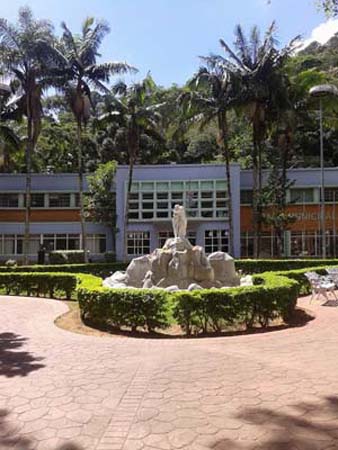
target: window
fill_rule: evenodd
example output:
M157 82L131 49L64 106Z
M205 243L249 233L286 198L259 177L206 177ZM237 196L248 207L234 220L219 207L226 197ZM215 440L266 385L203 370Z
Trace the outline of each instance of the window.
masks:
M334 202L334 203L338 202L338 188L336 187L334 188L324 188L324 196L325 202Z
M31 207L34 208L43 208L44 206L44 194L42 193L33 193L31 196Z
M209 254L218 251L229 252L229 239L227 230L205 230L205 250L207 254Z
M102 234L98 235L87 235L87 248L91 253L96 254L105 253L106 249L106 235Z
M150 252L150 234L149 232L145 232L139 231L141 232L128 232L127 237L127 251L128 255L140 255L149 254Z
M138 181L134 182L134 191L129 203L129 219L134 220L170 219L172 214L172 210L176 204L185 205L188 216L192 218L218 218L225 219L228 215L226 182L222 180L210 180L192 181L186 180L184 181Z
M49 194L49 207L53 208L59 208L70 207L70 194L68 193L62 193L64 194L56 193L52 193L54 194Z
M297 203L301 204L306 203L313 203L314 201L314 192L313 188L308 188L304 189L291 189L290 192L290 197L291 203Z
M320 256L321 249L320 240L320 233L315 231L311 232L291 232L291 256L299 256L303 257L308 256Z
M17 208L19 205L19 194L7 193L1 193L0 196L0 207L5 208Z
M240 203L244 205L252 205L253 203L253 191L251 190L241 190L240 193Z

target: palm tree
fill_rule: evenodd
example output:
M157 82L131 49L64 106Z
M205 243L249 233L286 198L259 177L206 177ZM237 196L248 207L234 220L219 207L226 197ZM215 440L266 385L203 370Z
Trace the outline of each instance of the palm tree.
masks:
M275 35L276 28L274 21L265 33L265 37L262 41L257 26L252 29L248 40L239 24L235 30L235 47L233 51L222 39L220 42L226 54L226 58L219 56L215 57L231 71L238 74L241 78L242 92L241 104L252 125L253 146L252 159L254 180L253 181L253 210L254 232L254 251L255 257L259 257L260 249L260 238L262 227L262 206L261 202L262 182L262 165L263 143L268 129L270 112L286 93L285 84L285 75L282 70L294 50L300 37L293 38L288 45L281 49L277 49Z
M100 116L98 120L101 126L116 123L118 126L118 134L124 138L128 154L129 164L127 192L125 210L124 225L125 223L124 242L125 259L127 259L127 229L129 221L129 207L133 176L134 167L140 155L140 150L141 146L140 141L144 136L163 143L163 138L159 130L160 123L162 118L159 110L162 104L154 104L152 95L156 86L149 74L142 82L132 84L129 88L125 83L119 82L113 88L114 97L111 98L111 102L108 106L108 111Z
M228 135L227 112L236 105L238 94L238 88L239 80L234 73L230 72L218 57L212 56L201 58L206 63L206 67L201 68L189 83L190 90L179 97L183 113L182 122L183 126L189 126L198 122L201 129L210 124L216 122L218 130L218 145L225 161L226 169L227 191L227 198L229 221L229 231L230 253L233 254L233 222L230 165L230 156L228 146Z
M91 101L92 89L106 93L110 90L104 85L109 81L111 76L137 70L124 62L110 62L98 63L97 61L100 56L98 51L104 37L109 33L110 29L108 25L102 21L95 22L94 18L89 17L84 21L80 35L72 33L65 23L61 23L63 34L59 43L52 55L54 65L53 72L55 83L65 96L76 120L77 128L79 198L82 244L85 260L87 260L87 254L83 192L83 179L84 169L83 165L82 132L90 117L92 100Z
M48 21L35 19L30 8L24 7L19 10L18 21L15 25L11 24L6 20L0 18L0 46L1 64L5 73L10 77L17 88L16 97L13 101L27 118L27 133L25 154L26 166L26 199L24 245L24 254L25 262L28 262L30 226L31 194L31 161L40 132L42 111L41 99L43 92L49 85L48 71L46 61L46 55L43 50L43 44L52 43L53 39L53 27Z

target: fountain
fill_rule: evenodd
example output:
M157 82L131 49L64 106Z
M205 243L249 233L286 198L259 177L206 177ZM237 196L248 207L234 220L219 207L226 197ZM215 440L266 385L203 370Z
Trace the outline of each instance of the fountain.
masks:
M186 237L187 229L187 219L184 207L180 205L175 205L172 220L174 237L167 240L162 248L154 250L151 254L135 258L131 262L125 272L117 272L103 281L103 286L111 288L161 288L167 291L192 290L207 288L222 288L240 285L240 279L235 270L234 259L226 253L218 251L207 256L202 246L193 246Z

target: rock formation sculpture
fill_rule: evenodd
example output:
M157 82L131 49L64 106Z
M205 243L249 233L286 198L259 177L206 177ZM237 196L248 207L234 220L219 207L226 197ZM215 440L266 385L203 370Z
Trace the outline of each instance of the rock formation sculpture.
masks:
M185 289L192 290L215 287L220 288L240 285L240 279L236 272L233 258L225 252L216 252L207 256L202 246L193 246L186 237L187 221L184 206L175 205L172 219L174 238L167 239L163 248L154 250L151 254L133 259L125 272L116 272L110 277L104 280L104 286L114 288L161 288L170 291Z

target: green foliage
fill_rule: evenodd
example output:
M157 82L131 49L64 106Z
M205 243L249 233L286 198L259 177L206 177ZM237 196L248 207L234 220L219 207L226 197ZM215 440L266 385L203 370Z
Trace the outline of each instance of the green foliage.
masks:
M241 260L236 260L235 262L236 270L241 270L245 274L254 274L266 272L279 272L293 270L304 269L310 267L338 266L338 259L282 259L278 260L274 259L261 259L257 260L253 259L245 259Z
M147 328L150 332L156 328L167 328L171 322L171 313L176 321L188 335L192 333L206 332L211 329L218 332L222 331L230 325L244 325L248 328L259 322L264 328L274 319L280 317L286 321L290 319L295 306L298 295L298 281L273 273L267 273L254 277L255 286L223 289L213 289L190 292L186 291L171 293L162 290L132 289L109 289L98 286L97 279L88 280L78 288L78 296L82 317L86 320L105 325L109 324L119 328L128 327L134 330L138 327Z
M85 259L83 250L57 250L55 251L51 251L49 254L49 260L50 264L54 264L59 265L70 263L68 264L75 264L84 263Z
M26 273L10 272L8 273L0 273L0 289L4 291L5 294L42 296L54 298L56 297L70 299L75 291L77 283L77 278L74 274L56 273Z
M146 328L150 332L157 328L167 328L170 322L169 305L167 300L168 296L166 292L162 290L130 289L101 289L97 290L85 288L80 286L78 290L78 296L81 313L83 319L96 323L102 324L108 324L118 328L124 327L128 327L135 331L137 327Z
M112 191L113 183L116 171L116 164L113 160L104 164L100 164L93 175L89 176L88 179L89 192L86 198L85 212L88 220L105 224L115 229L116 215L115 197Z
M95 275L104 278L110 275L116 271L122 270L126 270L126 263L121 263L116 262L114 263L98 263L78 264L42 265L24 266L20 266L13 268L12 267L0 266L0 274L3 273L13 272L18 273L25 272L29 272L33 273L38 272L59 272L79 274L83 273Z

